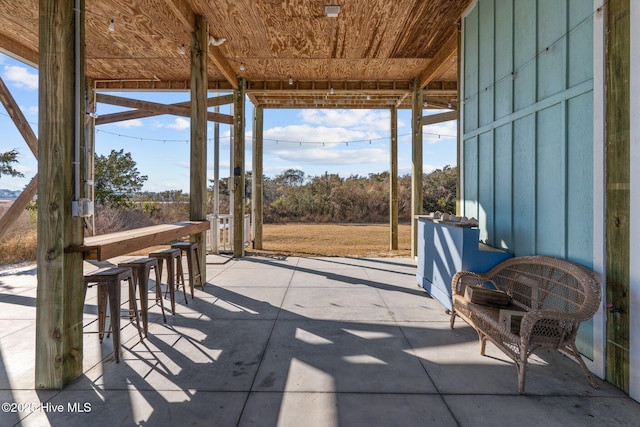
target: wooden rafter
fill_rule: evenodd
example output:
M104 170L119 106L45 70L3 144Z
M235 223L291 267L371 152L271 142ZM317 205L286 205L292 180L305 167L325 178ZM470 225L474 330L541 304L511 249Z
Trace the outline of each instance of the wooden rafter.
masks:
M234 89L238 89L238 77L226 58L225 58L218 46L210 46L209 49L210 59L224 76Z
M449 67L449 61L457 55L458 34L457 31L451 35L434 56L420 78L420 88L424 88L445 69Z
M191 113L187 103L169 104L164 104L103 94L97 94L95 99L99 102L130 108L135 108L146 114L141 117L147 117L155 115L168 114L186 117L190 117ZM233 124L233 116L212 112L207 112L207 120L228 124ZM101 116L96 119L96 124L104 124L118 121L131 119L131 117L126 118L125 112L112 114L101 120ZM215 102L214 105L219 102L218 99L224 98L226 104L227 97L214 97L211 102ZM114 119L114 118L115 114L120 114Z
M32 67L37 68L38 66L38 52L30 48L16 40L8 37L0 33L0 52L24 62Z

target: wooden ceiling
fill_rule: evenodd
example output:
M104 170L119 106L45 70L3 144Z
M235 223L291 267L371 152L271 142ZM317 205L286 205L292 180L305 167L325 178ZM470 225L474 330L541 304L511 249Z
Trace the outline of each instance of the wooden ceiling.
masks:
M399 102L399 108L410 108L410 94L415 80L424 90L425 101L432 107L442 107L457 100L457 21L472 0L85 0L87 76L94 80L97 89L120 90L182 90L190 88L190 40L195 14L201 14L208 20L210 37L227 39L221 46L209 46L209 89L229 90L237 87L238 76L247 80L247 91L253 103L268 108L387 108ZM38 0L0 0L0 50L37 67L38 53ZM342 6L337 19L325 16L326 4ZM115 31L107 29L112 19ZM179 52L184 43L186 54Z

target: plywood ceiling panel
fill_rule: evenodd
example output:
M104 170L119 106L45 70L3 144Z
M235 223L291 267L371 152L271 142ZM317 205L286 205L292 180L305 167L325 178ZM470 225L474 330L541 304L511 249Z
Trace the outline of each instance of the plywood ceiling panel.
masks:
M457 22L471 0L215 0L86 0L85 6L87 74L91 79L121 81L139 79L161 81L156 87L180 87L189 81L190 43L194 13L204 14L209 24L209 35L216 37L225 37L228 41L217 48L220 56L209 61L208 73L211 87L227 87L237 81L237 76L245 77L249 82L279 82L278 87L287 100L300 95L287 84L290 75L297 82L320 87L335 82L369 82L402 82L396 87L407 87L406 83L420 77L437 53L457 30ZM0 49L33 61L38 50L38 0L0 0ZM448 58L439 75L432 76L434 81L457 81L457 58L455 54ZM339 4L342 10L337 18L327 18L324 11L325 4ZM111 18L115 24L115 32L107 31ZM270 92L261 99L265 101L275 95ZM185 45L186 55L180 53L181 44ZM360 104L348 101L345 93L345 104ZM239 70L242 62L246 70Z

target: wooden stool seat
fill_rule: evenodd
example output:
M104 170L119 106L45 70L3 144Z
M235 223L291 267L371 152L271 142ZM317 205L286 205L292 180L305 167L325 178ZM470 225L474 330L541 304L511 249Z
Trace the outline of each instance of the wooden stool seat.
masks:
M116 363L119 363L120 343L120 284L123 279L129 281L129 295L130 301L133 300L133 309L135 313L139 336L141 341L143 339L138 319L138 313L132 278L132 269L127 267L112 267L114 268L101 269L84 276L85 292L85 298L87 288L92 287L94 284L98 286L98 316L99 338L101 343L103 339L105 330L107 298L110 309L110 328L113 334L114 355Z
M188 274L190 283L190 287L192 299L194 298L194 287L197 281L204 289L204 283L202 280L200 260L198 248L198 244L195 242L181 242L172 243L171 248L178 249L185 252L187 259ZM197 268L197 273L194 269L194 257Z
M166 318L161 289L161 279L157 258L139 258L119 263L118 267L131 267L133 274L133 278L134 294L136 286L139 288L140 308L143 323L144 335L146 338L148 335L148 297L150 272L153 267L156 279L155 283L156 295L156 303L159 302L165 324ZM133 307L130 300L130 311Z
M167 289L170 295L172 314L175 314L175 289L180 286L180 282L181 280L185 299L185 304L188 304L185 287L184 274L182 267L181 254L181 250L177 249L164 249L149 253L149 258L157 258L158 262L158 269L160 276L162 275L163 263L166 259L167 269Z

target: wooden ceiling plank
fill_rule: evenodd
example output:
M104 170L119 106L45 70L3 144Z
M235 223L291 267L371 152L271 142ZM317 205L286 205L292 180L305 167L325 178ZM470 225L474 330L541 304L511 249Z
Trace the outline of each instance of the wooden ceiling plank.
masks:
M426 86L440 74L441 74L445 67L447 67L449 61L457 54L458 37L458 33L456 30L449 38L434 56L420 78L420 88L424 88Z

